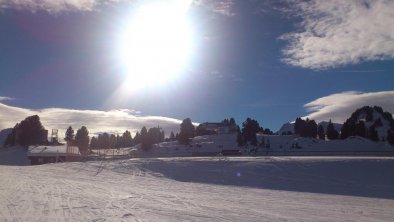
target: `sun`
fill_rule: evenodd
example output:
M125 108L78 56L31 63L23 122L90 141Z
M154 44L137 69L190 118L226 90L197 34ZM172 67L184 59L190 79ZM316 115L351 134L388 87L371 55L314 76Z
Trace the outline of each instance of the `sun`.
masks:
M187 16L188 9L192 1L190 0L169 0L167 1L152 1L139 6L126 23L119 46L120 50L121 63L125 70L127 78L127 82L134 86L143 86L163 84L178 77L187 64L192 52L193 44L193 35L191 23Z

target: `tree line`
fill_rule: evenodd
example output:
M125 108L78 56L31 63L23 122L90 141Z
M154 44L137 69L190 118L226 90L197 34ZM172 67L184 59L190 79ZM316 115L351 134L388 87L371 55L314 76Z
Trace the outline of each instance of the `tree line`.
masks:
M75 134L73 129L70 125L65 134L65 141L70 142L78 146L82 154L88 154L91 149L97 149L120 148L131 147L140 144L142 150L148 151L155 144L166 141L177 141L181 144L188 145L193 137L203 135L207 135L213 133L208 131L201 124L196 128L189 117L181 121L179 133L175 134L171 132L169 137L165 139L165 133L159 126L147 129L144 125L132 138L131 132L127 130L122 134L118 135L107 133L102 133L97 136L89 137L89 132L86 126L82 126ZM339 133L335 128L333 122L329 121L326 130L322 125L318 125L314 120L306 119L296 118L294 126L294 133L302 137L306 137L332 140L339 139L345 139L351 136L358 136L370 139L374 141L387 140L390 144L394 146L394 121L391 113L383 112L382 107L373 107L365 106L355 111L345 122ZM48 132L41 123L38 115L28 117L19 123L17 123L5 140L4 147L19 145L23 146L38 145L50 145L47 138ZM237 132L237 143L239 146L246 145L262 145L257 140L256 133L272 135L273 133L270 129L261 127L257 120L247 118L242 124L242 129L236 124L234 118L224 120L217 125L227 127L232 131ZM386 136L379 138L376 128L383 126L381 118L373 119L374 113L379 113L382 117L389 125ZM360 116L364 115L365 118L360 120ZM372 124L369 123L374 120ZM366 122L368 122L368 128Z

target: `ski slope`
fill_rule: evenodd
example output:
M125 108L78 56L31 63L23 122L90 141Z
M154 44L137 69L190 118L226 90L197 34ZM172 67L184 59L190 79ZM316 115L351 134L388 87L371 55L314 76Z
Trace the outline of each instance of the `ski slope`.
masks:
M155 158L51 164L35 166L0 166L0 221L224 221L381 221L391 221L394 217L394 158L352 157L228 157L184 158L176 158Z

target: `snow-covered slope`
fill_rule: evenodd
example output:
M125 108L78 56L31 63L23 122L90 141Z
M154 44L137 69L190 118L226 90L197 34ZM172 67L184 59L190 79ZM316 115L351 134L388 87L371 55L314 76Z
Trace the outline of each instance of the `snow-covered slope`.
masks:
M216 158L180 158L136 159L110 162L80 162L21 167L9 166L0 166L1 177L0 186L0 221L155 221L302 221L306 222L329 221L356 221L360 222L381 221L391 221L394 217L394 158L290 158L229 158L220 160Z
M30 165L30 160L28 159L26 154L27 152L26 148L18 146L13 147L1 148L0 149L0 165L16 165L21 166Z
M344 140L336 140L328 141L316 139L298 137L294 135L258 135L257 137L259 144L263 139L267 147L259 147L257 153L250 153L249 149L254 147L238 147L236 140L236 134L225 134L221 135L213 135L201 136L193 138L191 145L180 145L177 141L160 143L155 145L148 151L142 151L137 145L131 152L132 157L170 157L183 156L187 157L194 156L214 156L218 154L223 150L235 150L239 149L243 155L257 154L258 155L386 155L394 155L394 148L386 143L382 142L374 142L368 139L357 137L350 137Z

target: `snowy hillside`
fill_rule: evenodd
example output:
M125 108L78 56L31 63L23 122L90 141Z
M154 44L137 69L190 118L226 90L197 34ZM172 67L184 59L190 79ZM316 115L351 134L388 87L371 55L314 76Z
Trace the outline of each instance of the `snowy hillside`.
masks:
M217 155L223 150L240 150L243 155L331 155L394 155L394 147L382 142L374 142L368 139L357 137L350 137L344 140L336 140L328 141L316 139L298 137L294 135L258 135L257 139L260 144L263 139L265 144L270 146L258 148L257 153L250 153L248 147L238 147L236 140L236 134L224 134L222 135L210 135L194 137L190 145L180 145L177 141L160 143L155 145L148 151L143 151L137 146L132 149L131 154L134 157L173 157L208 156L213 156Z
M0 166L1 177L0 184L0 221L155 221L302 221L306 222L327 221L356 221L360 222L381 221L391 221L394 217L394 158L349 158L317 157L291 158L285 157L243 158L181 158L135 159L119 161L66 163L19 167L13 166Z

